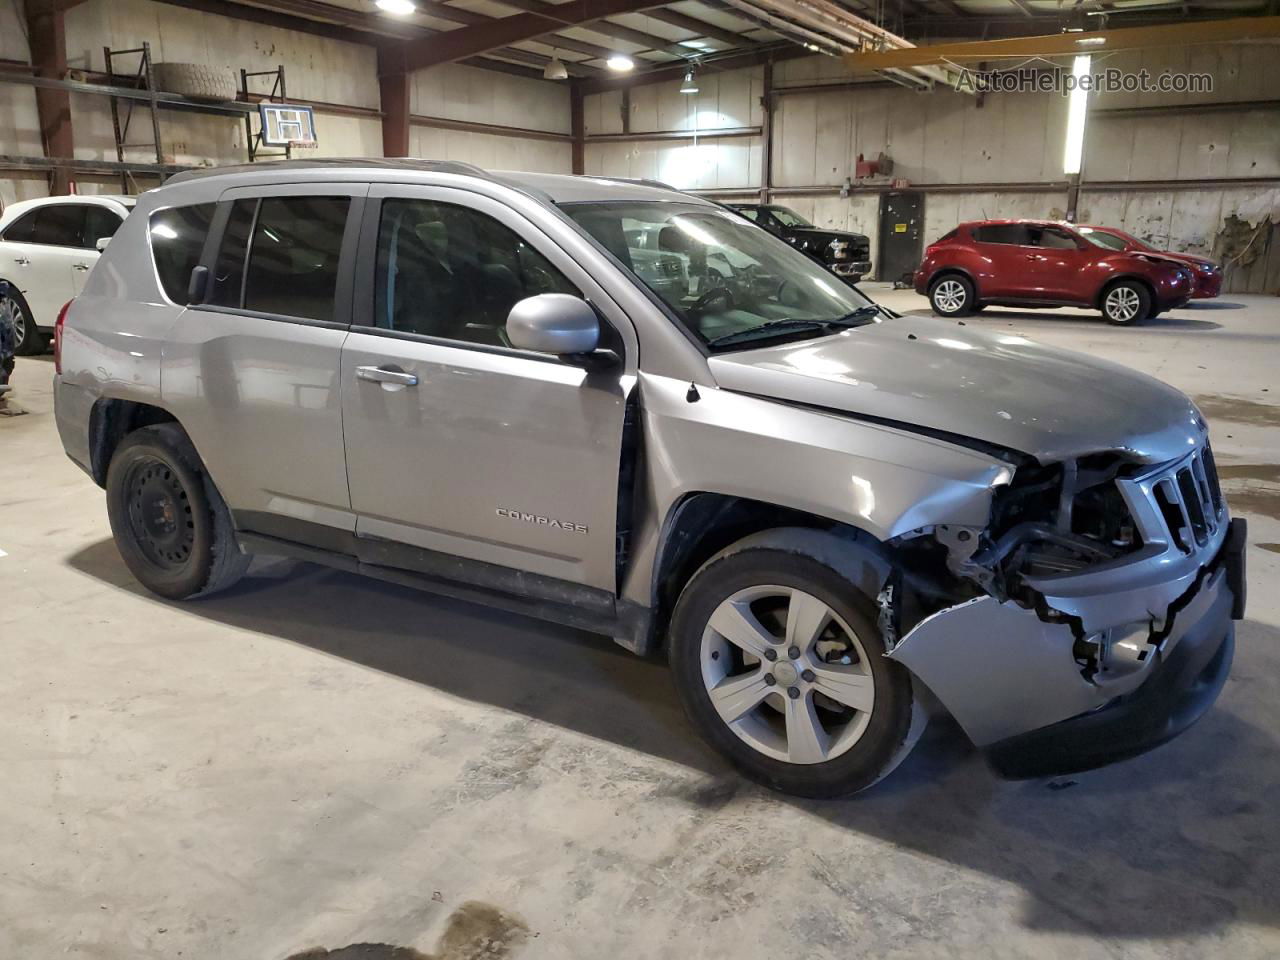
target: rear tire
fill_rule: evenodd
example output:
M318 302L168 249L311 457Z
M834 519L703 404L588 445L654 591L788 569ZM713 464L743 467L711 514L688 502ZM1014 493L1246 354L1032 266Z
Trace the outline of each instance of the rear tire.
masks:
M702 736L748 777L781 792L816 798L841 797L863 790L890 773L906 757L924 729L928 717L913 693L910 673L886 656L872 599L834 566L836 537L816 531L780 530L747 538L713 557L688 581L675 608L670 629L669 658L674 681L689 719Z
M933 311L939 316L948 317L967 316L973 312L975 305L975 293L972 283L966 278L958 274L947 274L933 281L929 289L929 295Z
M14 328L15 345L14 349L15 355L30 356L42 354L47 350L48 341L38 329L31 310L25 300L11 283L8 294L0 302L0 312L7 313Z
M106 482L108 514L113 535L123 560L137 579L152 592L169 599L186 599L207 596L233 585L245 573L251 558L239 550L229 511L204 468L190 440L178 424L166 423L139 429L125 437L111 459Z
M1109 324L1124 326L1135 325L1148 318L1153 306L1150 291L1141 283L1130 280L1121 280L1107 287L1101 298L1101 313Z

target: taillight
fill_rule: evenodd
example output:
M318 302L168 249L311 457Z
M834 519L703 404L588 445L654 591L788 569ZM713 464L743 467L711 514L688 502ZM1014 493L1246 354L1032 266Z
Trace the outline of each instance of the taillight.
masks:
M62 351L64 326L67 313L74 300L69 300L60 310L56 319L54 331L54 356L55 372L60 375L62 371L61 359Z

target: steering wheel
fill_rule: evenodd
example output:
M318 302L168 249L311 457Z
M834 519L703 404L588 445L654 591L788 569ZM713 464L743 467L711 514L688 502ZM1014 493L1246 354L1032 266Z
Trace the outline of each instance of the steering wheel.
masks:
M718 303L724 304L716 312L724 312L733 308L735 302L733 292L726 287L716 287L703 294L689 309L690 313L697 316L702 316L711 311L711 307Z

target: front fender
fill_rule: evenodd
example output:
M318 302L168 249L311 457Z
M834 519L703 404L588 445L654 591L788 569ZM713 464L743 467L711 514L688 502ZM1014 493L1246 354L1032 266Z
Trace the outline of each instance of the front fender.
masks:
M992 489L1009 481L1013 468L993 456L899 428L709 387L699 388L691 401L688 383L641 373L639 384L644 421L646 503L636 530L634 560L623 585L624 596L647 604L650 578L666 520L674 506L691 494L709 492L783 507L849 525L882 542L933 523L984 527L989 518Z

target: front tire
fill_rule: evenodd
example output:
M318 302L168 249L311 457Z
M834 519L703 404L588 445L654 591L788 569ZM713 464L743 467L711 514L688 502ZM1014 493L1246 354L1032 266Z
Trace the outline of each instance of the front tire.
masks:
M934 281L928 290L932 308L937 315L947 317L965 316L971 314L975 307L975 293L972 283L966 278L957 274L947 274Z
M6 315L13 326L15 341L14 351L16 355L26 356L39 355L47 350L48 342L38 329L31 311L25 300L11 284L7 295L0 299L0 313Z
M1101 313L1109 324L1124 326L1135 325L1147 319L1152 309L1152 297L1144 285L1135 281L1123 280L1110 285L1103 294L1101 302Z
M229 511L209 477L188 437L177 424L165 423L139 429L127 436L116 450L107 472L107 506L111 529L120 554L134 576L151 591L166 598L178 600L210 595L235 583L247 569L251 558L239 551Z
M913 696L910 674L888 658L877 624L876 608L868 596L831 565L829 535L814 531L777 531L744 540L708 561L688 582L675 608L670 629L669 659L681 701L695 729L747 776L782 792L816 798L842 797L865 789L892 771L908 753L923 730L925 713Z

